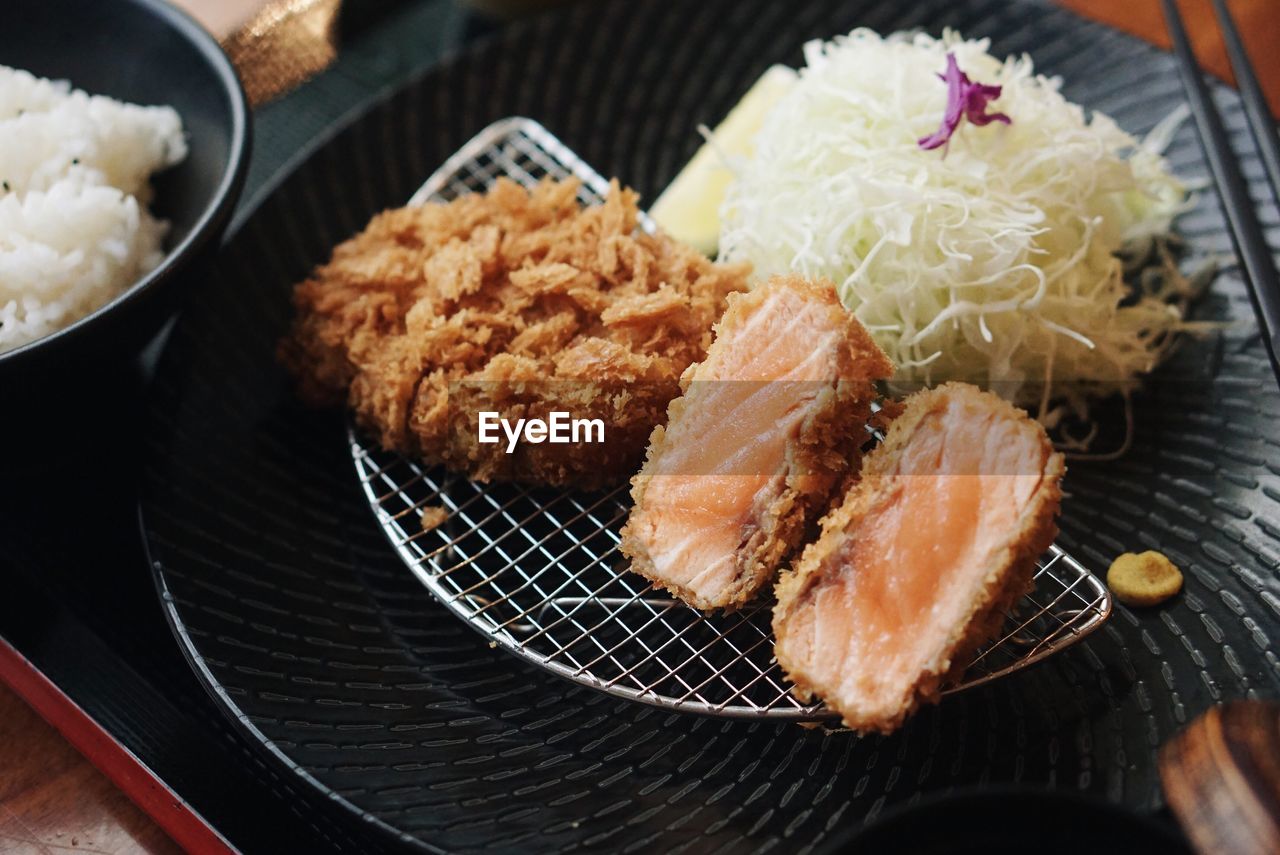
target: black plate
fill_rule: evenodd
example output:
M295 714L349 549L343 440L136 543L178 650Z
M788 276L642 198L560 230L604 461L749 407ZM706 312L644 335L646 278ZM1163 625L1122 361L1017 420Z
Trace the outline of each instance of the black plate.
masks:
M0 64L21 68L40 76L69 81L77 88L134 103L173 106L182 117L189 153L181 164L156 176L154 212L171 223L162 263L118 297L61 331L0 354L0 381L11 396L20 388L35 390L76 377L101 359L130 355L156 331L175 297L181 274L207 261L223 232L239 194L248 164L249 138L248 109L234 70L214 39L199 24L164 0L4 0L0 29Z
M1113 31L1040 4L945 0L916 4L835 1L807 4L651 1L583 5L510 32L384 99L301 159L228 245L209 288L197 294L165 357L151 403L144 528L168 614L193 664L229 713L283 764L380 828L423 846L696 850L810 847L914 794L991 781L1036 783L1093 793L1144 810L1160 801L1154 748L1192 716L1221 697L1280 692L1280 664L1271 640L1280 626L1276 570L1280 544L1280 404L1240 281L1223 275L1199 312L1241 324L1187 346L1138 399L1134 450L1118 463L1073 465L1063 540L1082 560L1100 569L1120 550L1160 547L1187 570L1187 592L1167 607L1136 613L1120 608L1102 633L1044 665L924 711L894 737L861 739L842 733L667 714L567 684L495 651L433 601L387 546L354 477L340 413L312 413L297 405L272 351L289 317L288 287L378 209L401 204L446 156L492 120L517 113L537 118L603 173L618 175L652 198L697 147L696 123L714 123L769 63L798 64L803 41L865 25L884 31L917 26L991 36L995 53L1030 52L1045 72L1063 74L1067 96L1111 113L1129 130L1144 132L1182 101L1172 58ZM1214 198L1207 194L1180 225L1199 252L1225 251L1229 245ZM1204 174L1190 127L1181 130L1170 153L1180 174ZM1242 148L1248 145L1236 97L1220 93Z

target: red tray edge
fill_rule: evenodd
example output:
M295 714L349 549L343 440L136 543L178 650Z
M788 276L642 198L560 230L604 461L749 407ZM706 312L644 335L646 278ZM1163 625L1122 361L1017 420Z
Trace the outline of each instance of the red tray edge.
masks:
M234 853L238 851L192 807L170 788L131 751L119 742L4 638L0 636L0 681L6 684L119 788L184 850L195 853Z

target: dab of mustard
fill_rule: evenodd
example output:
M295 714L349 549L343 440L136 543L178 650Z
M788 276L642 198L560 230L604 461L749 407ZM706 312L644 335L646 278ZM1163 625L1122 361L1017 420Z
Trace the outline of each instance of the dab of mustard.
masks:
M1108 570L1106 582L1118 600L1126 605L1140 607L1153 606L1165 601L1179 592L1183 583L1182 573L1165 555L1156 551L1147 551L1139 554L1125 553L1115 559Z

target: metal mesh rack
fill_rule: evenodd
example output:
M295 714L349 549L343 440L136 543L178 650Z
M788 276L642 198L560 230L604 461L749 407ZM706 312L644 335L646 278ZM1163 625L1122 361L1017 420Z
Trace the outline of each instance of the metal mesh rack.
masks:
M606 692L661 707L730 717L814 720L834 716L820 704L808 705L795 698L774 657L770 624L771 600L764 599L736 613L707 615L681 604L628 570L616 544L630 504L625 487L602 493L581 493L475 483L364 444L354 429L349 432L353 459L372 510L403 561L444 605L498 645L561 676ZM1013 608L997 640L980 651L951 692L985 683L1023 668L1078 641L1106 621L1112 604L1105 586L1056 545L1039 562L1034 590ZM598 202L608 183L536 122L514 117L490 126L450 158L413 197L411 205L483 189L502 174L528 185L547 175L581 177L583 203ZM424 532L420 519L427 508L442 508L446 515L442 524Z

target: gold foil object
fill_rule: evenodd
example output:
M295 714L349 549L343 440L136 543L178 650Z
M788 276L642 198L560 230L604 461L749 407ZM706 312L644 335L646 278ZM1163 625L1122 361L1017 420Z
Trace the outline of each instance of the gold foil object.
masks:
M236 67L251 105L258 106L296 87L327 67L336 58L336 22L341 0L273 0L242 27L224 40L222 46Z

